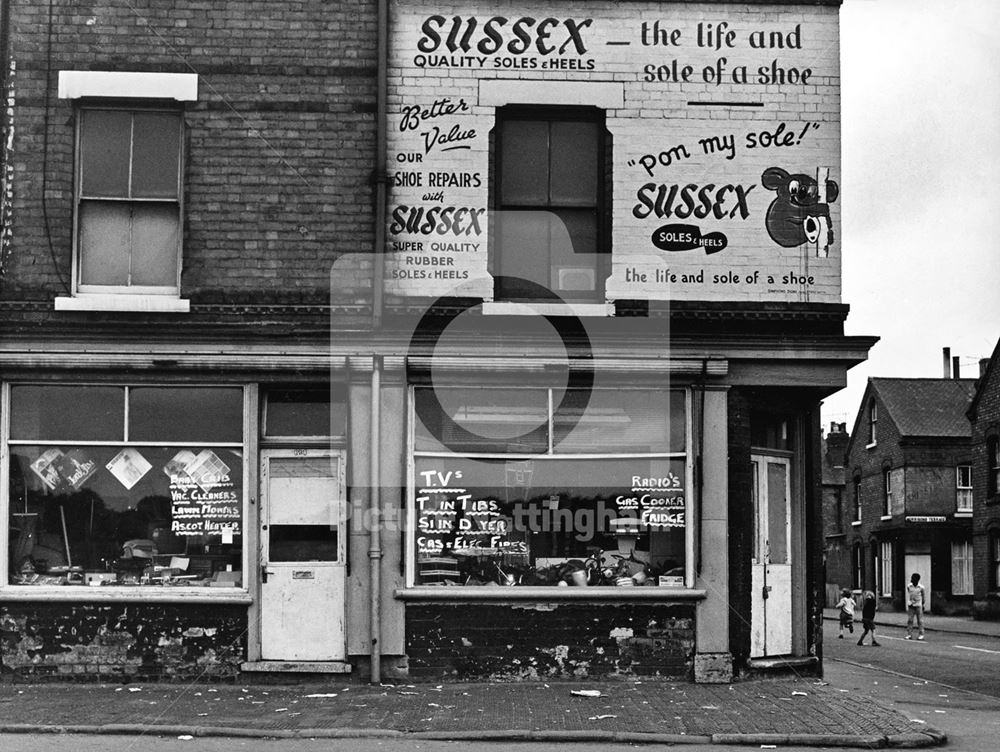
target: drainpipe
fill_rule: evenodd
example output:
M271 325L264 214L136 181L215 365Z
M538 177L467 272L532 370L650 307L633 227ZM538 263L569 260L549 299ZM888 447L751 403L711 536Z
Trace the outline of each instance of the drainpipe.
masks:
M389 15L388 0L378 0L377 19L377 62L375 197L375 212L374 244L372 260L372 329L376 332L380 327L382 322L385 236L386 232L386 207L388 178L387 173L387 100Z
M381 537L380 454L380 380L382 365L382 356L374 355L372 363L370 429L370 457L369 480L370 484L369 545L370 601L370 681L375 685L381 682L380 651L381 601L381 560L383 555Z

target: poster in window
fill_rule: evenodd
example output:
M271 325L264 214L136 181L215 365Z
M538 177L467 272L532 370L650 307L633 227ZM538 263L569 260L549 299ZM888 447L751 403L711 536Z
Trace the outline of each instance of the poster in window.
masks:
M106 466L111 473L127 490L131 490L148 472L153 467L138 450L128 447L119 452Z

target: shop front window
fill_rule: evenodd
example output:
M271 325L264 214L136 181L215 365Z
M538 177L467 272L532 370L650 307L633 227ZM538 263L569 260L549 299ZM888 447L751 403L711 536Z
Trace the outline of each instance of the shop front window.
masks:
M238 587L242 585L244 503L243 388L13 385L9 390L8 539L8 582L12 585L53 585L175 587Z
M413 585L621 586L652 585L683 587L687 584L688 542L688 472L686 401L683 391L626 390L581 392L536 389L414 388L415 435L412 466L411 541Z

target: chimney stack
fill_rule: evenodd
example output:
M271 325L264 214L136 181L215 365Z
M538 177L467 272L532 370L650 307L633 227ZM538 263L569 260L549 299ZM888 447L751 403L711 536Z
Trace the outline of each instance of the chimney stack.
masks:
M942 349L943 363L943 378L951 378L951 354L950 347L945 347Z
M953 366L952 370L954 379L960 379L960 360L959 356L953 356L952 360Z
M982 378L985 376L988 365L989 367L990 358L981 358L979 361L979 377Z

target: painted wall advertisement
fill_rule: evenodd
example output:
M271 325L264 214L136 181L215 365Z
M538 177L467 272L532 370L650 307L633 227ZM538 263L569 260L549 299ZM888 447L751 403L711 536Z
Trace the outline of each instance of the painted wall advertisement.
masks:
M490 246L495 206L491 176L498 108L508 105L595 106L603 111L606 134L607 247L598 249L612 256L602 286L604 299L657 299L840 302L839 37L837 7L718 4L603 3L553 9L508 3L435 5L401 2L395 5L391 42L389 149L390 179L387 236L387 291L406 296L461 294L493 299Z

